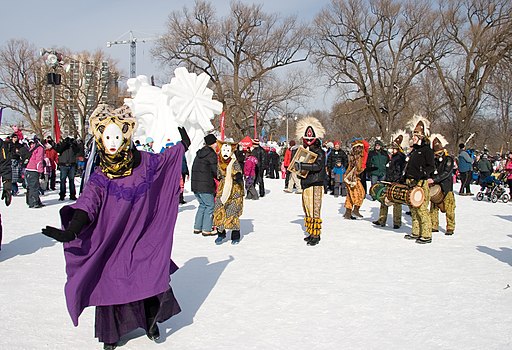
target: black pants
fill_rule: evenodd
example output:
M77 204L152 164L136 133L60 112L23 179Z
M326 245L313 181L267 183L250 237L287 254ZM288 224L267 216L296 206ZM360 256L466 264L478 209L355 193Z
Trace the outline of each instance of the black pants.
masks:
M264 197L265 196L264 179L264 172L262 168L260 172L259 170L255 180L255 185L258 185L259 195L260 197Z
M27 203L31 208L41 203L39 195L39 173L35 171L26 171L25 177L26 175L27 191Z
M471 193L470 186L470 185L472 174L471 170L466 172L462 172L460 173L461 183L461 187L459 191L459 194L468 193L468 194Z

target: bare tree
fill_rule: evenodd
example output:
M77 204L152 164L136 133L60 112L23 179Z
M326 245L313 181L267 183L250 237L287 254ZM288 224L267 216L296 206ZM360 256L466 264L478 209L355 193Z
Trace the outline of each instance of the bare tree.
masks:
M0 51L0 80L2 84L0 87L0 106L8 108L21 114L26 122L27 121L31 131L42 137L45 130L49 129L50 125L43 120L43 108L49 101L46 85L46 78L47 68L39 56L39 51L25 40L11 39Z
M444 55L443 60L434 60L435 66L440 82L440 87L443 89L451 112L447 115L451 133L451 138L457 144L465 139L475 128L474 122L481 106L484 90L492 74L499 62L509 55L512 49L512 3L507 0L440 0L439 15L442 21L443 36L445 40Z
M328 77L331 85L343 87L347 97L356 100L360 99L364 101L368 110L379 128L381 136L386 139L397 126L396 119L406 105L409 90L415 79L432 61L432 51L436 43L430 34L434 29L434 17L427 2L409 2L394 0L334 0L316 17L314 27L316 31L315 37L314 56L319 67Z
M288 79L286 84L278 84L277 70L306 60L309 52L309 42L308 27L298 22L295 16L281 19L278 15L264 13L260 5L247 5L238 1L231 4L229 14L223 18L217 17L210 2L197 0L192 10L185 8L181 11L172 12L169 16L165 35L158 41L153 53L157 60L171 67L184 66L198 73L204 72L210 76L214 86L215 97L224 104L228 125L232 126L238 134L232 136L241 136L250 126L252 116L258 112L260 127L266 115L277 108L287 99L304 97L304 79ZM279 102L277 96L283 99Z
M92 52L84 51L77 54L67 53L64 59L69 66L69 71L62 75L62 83L59 92L59 109L61 112L61 119L72 135L79 135L83 139L86 135L87 120L96 107L101 103L115 104L118 93L117 88L117 80L119 75L114 61L106 56L103 51L97 50L96 52Z
M508 151L512 145L512 91L510 83L512 80L512 60L502 60L490 78L487 89L484 91L490 97L488 106L494 110L496 115L494 121L497 127L496 140L498 144L497 148Z

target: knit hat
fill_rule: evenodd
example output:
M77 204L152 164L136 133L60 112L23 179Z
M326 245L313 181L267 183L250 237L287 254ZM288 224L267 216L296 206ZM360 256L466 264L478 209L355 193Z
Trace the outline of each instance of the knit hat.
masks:
M327 142L326 146L329 148L333 148L334 146L333 142Z
M146 144L148 144L155 141L153 139L152 137L147 137L146 140Z
M209 146L214 145L212 144L216 143L217 139L214 134L209 134L205 136L204 139L205 144Z
M341 142L337 140L335 141L334 141L333 145L336 146L341 146Z
M260 142L258 138L254 138L256 139L252 139L253 145L259 145L259 141Z
M168 139L165 145L166 148L171 147L173 147L175 144Z

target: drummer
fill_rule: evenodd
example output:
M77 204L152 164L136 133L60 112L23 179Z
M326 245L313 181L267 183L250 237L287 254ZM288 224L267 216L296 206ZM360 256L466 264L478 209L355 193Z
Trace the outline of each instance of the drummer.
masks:
M409 156L405 171L405 178L406 184L410 187L418 186L423 189L425 196L424 202L418 207L411 207L412 227L412 232L404 236L405 239L414 240L420 244L432 243L432 227L428 207L430 201L429 184L433 183L432 176L435 169L434 160L434 153L428 142L429 129L428 131L429 124L428 120L420 116L415 115L408 125L412 130L412 151Z
M446 228L445 235L453 235L455 227L455 199L453 191L453 175L454 161L445 148L448 143L442 135L436 134L431 134L432 146L435 156L435 169L433 178L434 184L440 185L442 193L444 197L441 203L436 204L431 201L430 210L430 215L432 226L432 232L438 232L439 220L439 209L446 213Z
M388 182L398 182L401 180L406 161L406 157L402 147L402 143L406 134L404 130L400 130L392 136L393 141L391 146L392 150L391 159L387 165L385 179ZM393 203L393 229L399 229L401 226L401 220L402 204L398 203ZM381 202L379 216L378 220L372 222L373 224L384 227L386 224L388 212L388 206Z

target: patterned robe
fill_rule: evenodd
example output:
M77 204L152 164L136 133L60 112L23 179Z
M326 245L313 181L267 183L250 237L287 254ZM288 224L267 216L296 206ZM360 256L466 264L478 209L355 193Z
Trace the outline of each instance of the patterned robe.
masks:
M230 171L231 164L226 167L219 166L218 171L218 176L220 180L217 190L215 200L213 223L219 232L227 229L236 230L240 230L240 217L243 211L243 206L244 192L243 183L238 183L234 180L237 175L241 178L243 178L243 173L240 164L235 159L230 162L234 162ZM228 197L224 204L220 199L223 195L225 184L231 185L231 189ZM225 178L230 174L230 179Z

